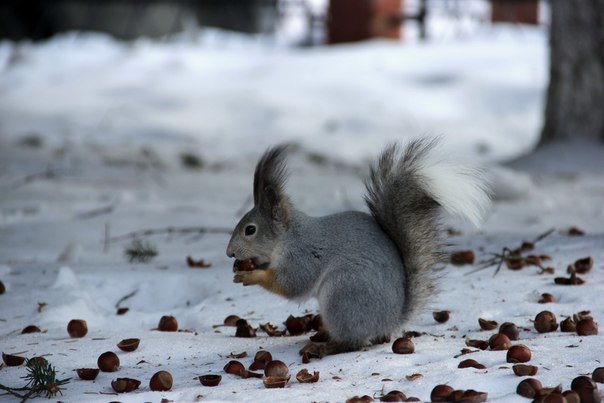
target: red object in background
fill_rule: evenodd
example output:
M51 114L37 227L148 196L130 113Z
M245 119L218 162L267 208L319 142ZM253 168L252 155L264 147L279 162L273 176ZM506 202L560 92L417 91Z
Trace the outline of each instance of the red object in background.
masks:
M328 42L331 44L362 41L375 37L384 37L398 40L401 36L403 0L330 0L328 16Z
M491 0L491 22L506 22L538 25L538 0Z

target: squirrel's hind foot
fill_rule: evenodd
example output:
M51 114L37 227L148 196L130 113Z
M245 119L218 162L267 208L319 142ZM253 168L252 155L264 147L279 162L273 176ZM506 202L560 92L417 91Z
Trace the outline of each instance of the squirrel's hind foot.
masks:
M356 351L361 349L365 346L359 343L344 341L339 341L330 340L326 344L322 345L312 342L310 342L303 347L300 351L300 355L310 358L322 358L328 355L333 355L341 353Z

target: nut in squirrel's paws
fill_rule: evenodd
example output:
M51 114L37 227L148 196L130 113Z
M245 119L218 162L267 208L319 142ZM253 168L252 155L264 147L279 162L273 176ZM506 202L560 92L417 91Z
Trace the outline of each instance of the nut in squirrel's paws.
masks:
M252 271L256 269L256 265L254 261L254 259L250 258L251 259L239 260L235 260L233 266L233 272L237 273L238 272L243 272Z

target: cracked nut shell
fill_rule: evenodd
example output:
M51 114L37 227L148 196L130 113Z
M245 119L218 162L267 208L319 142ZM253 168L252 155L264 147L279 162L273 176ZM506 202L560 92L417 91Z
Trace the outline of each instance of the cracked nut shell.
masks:
M220 382L222 378L221 375L213 374L206 374L208 375L203 375L199 377L200 382L203 386L212 387L217 386Z
M134 351L138 348L140 341L140 339L136 338L131 338L129 339L124 339L120 341L117 345L117 347L121 350L126 352L130 352Z
M135 379L129 378L117 378L111 382L112 389L118 393L126 393L131 392L139 388L141 382Z
M100 370L97 368L78 368L80 369L76 369L76 371L80 379L85 380L95 380L98 375Z

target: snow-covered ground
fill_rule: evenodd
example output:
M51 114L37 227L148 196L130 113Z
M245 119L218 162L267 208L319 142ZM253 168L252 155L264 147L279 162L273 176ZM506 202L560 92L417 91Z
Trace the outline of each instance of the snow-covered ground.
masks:
M603 365L604 336L580 337L572 333L537 334L530 320L547 308L560 318L589 309L597 322L604 318L601 294L604 287L604 148L587 142L552 146L526 157L538 139L547 74L546 34L543 28L480 27L470 34L422 44L378 41L330 48L294 49L248 38L214 33L184 36L162 43L143 40L124 45L101 35L69 34L41 44L0 44L0 278L7 290L0 298L0 350L29 357L44 355L57 367L59 377L71 377L61 401L221 401L342 401L355 395L379 395L394 389L427 401L432 387L441 383L488 392L491 400L516 401L515 387L521 378L514 376L503 352L483 351L457 358L466 338L487 339L492 332L480 331L477 318L514 322L522 328L520 342L530 347L543 385L569 387L571 379ZM147 264L128 264L123 253L128 241L105 244L105 238L141 229L194 226L232 228L251 202L251 172L258 155L269 145L286 141L294 144L289 190L296 205L309 214L320 215L348 209L363 209L362 194L366 163L387 143L425 134L443 135L452 155L488 165L496 200L482 229L451 221L464 234L449 237L454 249L473 249L479 259L555 227L558 231L537 244L537 253L551 255L556 275L538 274L536 267L515 271L505 269L493 277L494 268L470 274L477 266L443 268L440 289L428 311L405 325L405 329L429 333L414 339L417 351L411 355L394 355L389 344L302 364L298 352L308 336L235 338L234 328L218 327L227 315L238 314L255 326L269 321L280 326L287 316L316 311L316 302L292 303L255 288L232 283L231 263L225 255L227 234L153 236L146 239L157 247L159 256ZM259 379L241 379L222 373L230 352L252 355L262 347L289 365L292 375L302 368L321 371L318 384L299 384L294 378L285 389L265 389ZM94 367L99 354L108 350L118 353L122 365L117 373L101 373L94 383L77 379L75 368ZM555 286L553 277L565 275L567 265L587 255L596 261L583 286ZM147 380L160 369L171 371L175 382L171 392L150 392ZM110 381L118 377L134 377L143 382L138 392L113 397ZM0 367L0 384L20 387L25 367ZM69 339L65 325L74 317L87 320L90 331L83 339ZM152 330L166 313L176 316L180 327L194 332L165 333ZM115 343L130 336L142 339L136 352L119 352ZM196 377L208 373L224 375L217 388L202 387ZM209 269L190 269L184 261L188 255L213 263ZM199 170L181 164L183 152L198 156L204 163ZM458 362L470 357L485 365L487 370L457 369ZM445 325L434 322L430 310L451 310L451 318ZM586 230L586 236L570 237L562 231L574 225ZM557 301L546 306L536 303L541 293L552 293ZM115 314L117 301L135 293L120 304L131 309L123 317ZM37 324L44 332L21 335L21 328ZM420 372L424 377L410 382L404 376Z

